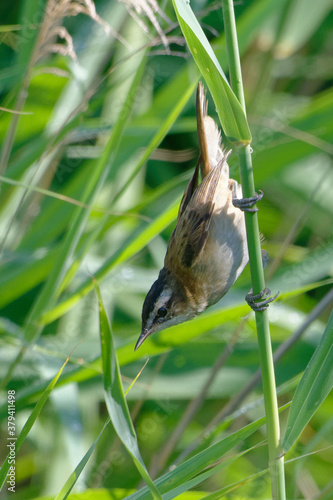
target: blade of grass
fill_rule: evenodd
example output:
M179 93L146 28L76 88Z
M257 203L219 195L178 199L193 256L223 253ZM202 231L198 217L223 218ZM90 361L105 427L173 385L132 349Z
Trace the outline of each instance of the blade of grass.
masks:
M269 471L270 470L266 469L259 472L227 486L215 492L204 497L203 498L202 500L220 500L223 498L228 494L251 481L255 479L260 478L269 472Z
M203 471L204 468L210 466L235 446L251 435L265 423L265 418L261 418L219 441L208 448L200 452L176 468L160 477L155 482L160 492L164 493L168 492L181 485ZM150 500L150 494L146 487L129 496L127 500Z
M125 392L124 395L127 396L127 395L138 379L149 361L149 358L147 358L144 364L131 383Z
M15 104L15 111L19 113L12 114L10 125L8 128L2 148L0 158L0 173L4 175L8 162L12 150L18 125L21 117L20 113L23 109L28 95L27 90L30 80L31 72L34 62L34 53L39 32L35 29L30 29L33 24L33 19L42 19L44 14L44 7L43 2L36 3L25 0L21 6L22 18L22 30L20 31L18 56L17 66L25 68L25 73L19 88Z
M68 357L56 375L51 381L43 393L35 407L31 413L24 426L20 434L15 442L15 453L17 456L17 453L21 447L24 441L38 417L50 394L55 386L67 363L70 357ZM2 488L6 479L9 470L11 465L11 456L9 452L0 470L0 489Z
M163 500L172 500L187 491L191 488L195 487L210 477L217 472L229 466L235 462L239 458L261 445L256 445L226 459L221 463L215 466L208 468L208 470L201 473L196 476L192 479L183 483L179 486L170 491L163 496Z
M106 405L110 416L111 421L118 436L131 456L142 478L146 483L154 499L158 500L162 500L160 493L151 479L141 456L138 446L136 435L123 390L121 379L121 375L111 328L96 281L94 280L95 289L98 297L100 321L100 329L102 356L102 361L104 377L104 393Z
M293 398L288 418L285 435L282 444L284 454L290 449L296 441L311 418L325 399L333 387L333 312L332 312L322 338L305 371Z
M243 108L232 90L216 57L205 35L192 10L189 3L184 0L172 0L180 26L185 37L189 48L196 63L206 81L215 103L224 133L230 142L241 142L247 144L251 142L251 135Z

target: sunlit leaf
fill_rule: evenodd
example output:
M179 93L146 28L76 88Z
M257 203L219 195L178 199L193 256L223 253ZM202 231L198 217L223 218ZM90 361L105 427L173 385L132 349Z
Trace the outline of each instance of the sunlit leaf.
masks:
M184 0L173 0L173 2L179 23L185 37L190 50L195 61L206 81L215 103L224 133L229 141L247 143L251 142L251 135L245 114L240 104L232 90L220 65L205 35L192 10L189 3Z
M322 338L313 355L297 388L292 402L288 418L285 435L282 444L284 452L287 452L296 441L309 421L332 389L333 387L333 312L332 312L324 333Z
M166 474L156 480L155 484L163 494L170 491L202 471L206 467L211 466L215 461L219 459L231 449L239 443L243 441L246 437L252 434L264 424L266 418L262 418L246 426L227 437L214 444L196 455ZM150 496L149 489L145 488L129 496L129 500L150 500Z
M106 405L113 425L117 434L130 454L142 478L148 486L153 499L162 500L158 490L150 478L147 470L142 458L138 447L137 438L128 408L124 393L121 379L121 375L111 328L109 322L97 284L95 283L96 292L98 296L100 317L100 329L102 356L102 361L104 377L104 392Z

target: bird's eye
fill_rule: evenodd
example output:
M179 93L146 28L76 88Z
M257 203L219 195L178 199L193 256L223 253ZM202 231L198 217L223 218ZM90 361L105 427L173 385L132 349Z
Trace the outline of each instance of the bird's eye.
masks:
M162 318L166 316L167 312L167 308L163 306L162 307L158 309L157 313L158 317Z

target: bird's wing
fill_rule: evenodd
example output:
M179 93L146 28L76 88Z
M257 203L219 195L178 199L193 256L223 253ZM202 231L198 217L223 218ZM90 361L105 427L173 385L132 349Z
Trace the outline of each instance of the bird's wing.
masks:
M191 199L194 192L198 186L199 178L199 160L198 160L194 173L186 188L180 204L180 206L178 214L178 221L181 216L182 215Z
M193 265L203 250L207 241L209 233L209 228L214 208L214 200L221 176L225 173L225 166L226 162L222 161L206 176L189 201L178 219L176 227L170 239L167 253L165 259L165 266L174 269L188 269Z

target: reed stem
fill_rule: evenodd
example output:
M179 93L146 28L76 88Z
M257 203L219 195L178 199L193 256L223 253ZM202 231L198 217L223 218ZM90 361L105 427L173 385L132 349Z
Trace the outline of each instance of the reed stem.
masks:
M285 500L284 460L282 454L279 419L272 350L271 344L269 323L267 310L255 312L258 342L266 418L270 473L272 494L273 500ZM239 53L235 18L232 0L222 0L222 4L231 86L244 110L246 112ZM261 253L260 237L257 212L251 213L245 211L245 217L251 276L253 293L256 294L265 289L265 283ZM250 145L239 144L237 148L243 197L247 198L255 195L254 178L253 174L251 150Z

